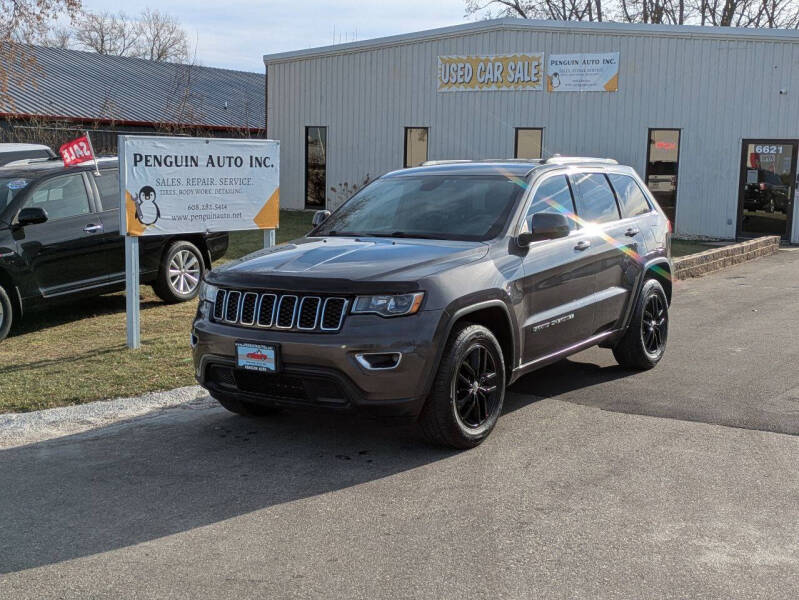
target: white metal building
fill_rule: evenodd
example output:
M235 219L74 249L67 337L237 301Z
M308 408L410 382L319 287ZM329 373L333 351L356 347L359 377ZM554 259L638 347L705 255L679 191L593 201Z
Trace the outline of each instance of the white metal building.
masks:
M349 188L388 171L434 159L529 157L554 154L611 157L636 168L674 219L677 234L729 239L775 232L799 244L799 216L794 202L799 138L799 32L700 27L558 22L498 19L397 36L264 56L267 73L267 137L281 141L281 197L283 208L334 208L347 196Z

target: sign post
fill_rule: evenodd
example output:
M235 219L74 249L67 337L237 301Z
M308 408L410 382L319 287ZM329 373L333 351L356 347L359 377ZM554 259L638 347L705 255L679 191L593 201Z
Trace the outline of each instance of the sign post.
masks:
M275 241L276 234L275 229L269 229L264 231L264 248L268 248L272 247L276 245Z
M123 135L119 136L120 198L120 231L125 232L127 344L130 349L140 348L139 283L139 237L157 236L263 229L265 247L274 245L279 218L279 141L269 140L228 139Z

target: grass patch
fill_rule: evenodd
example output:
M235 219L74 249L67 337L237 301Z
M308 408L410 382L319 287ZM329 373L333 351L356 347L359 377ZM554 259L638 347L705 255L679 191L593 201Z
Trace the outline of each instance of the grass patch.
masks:
M713 244L690 240L672 239L672 257L679 257L702 252L719 246L717 244Z
M28 315L18 330L0 344L0 412L20 412L169 389L194 383L189 337L191 324L196 310L196 301L169 306L160 301L149 287L141 287L142 349L130 352L125 346L125 297L121 292L48 309L42 312ZM282 243L303 235L310 230L312 212L281 211L277 242ZM259 231L231 233L230 248L224 259L234 259L263 247L263 233Z

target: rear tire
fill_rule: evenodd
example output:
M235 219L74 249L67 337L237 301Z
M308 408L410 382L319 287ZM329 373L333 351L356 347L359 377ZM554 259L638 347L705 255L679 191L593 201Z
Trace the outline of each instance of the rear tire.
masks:
M263 417L276 414L280 412L280 408L265 406L245 401L232 397L217 395L212 397L222 406L229 411L242 416L249 417Z
M206 270L202 253L195 245L187 241L176 241L170 245L164 255L157 279L153 285L153 289L158 297L168 303L176 303L188 301L194 299L199 291L199 285Z
M662 286L657 280L651 279L645 281L638 299L628 328L625 334L613 348L613 354L619 364L625 367L640 370L647 370L656 366L665 352L668 333L669 318L668 313L668 302Z
M501 347L492 332L483 326L466 323L454 329L447 342L431 392L423 409L419 421L423 434L431 443L461 449L474 448L489 436L495 425L502 410L506 381L505 366Z
M11 303L10 296L6 290L0 285L0 342L9 334L14 318L13 307Z

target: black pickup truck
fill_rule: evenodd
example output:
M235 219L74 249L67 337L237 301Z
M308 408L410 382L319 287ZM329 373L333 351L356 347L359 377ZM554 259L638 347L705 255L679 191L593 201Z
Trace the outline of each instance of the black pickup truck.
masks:
M99 160L99 175L95 174L93 165L66 168L59 159L48 160L33 160L0 168L0 341L7 335L13 322L29 311L65 301L123 290L125 285L124 239L119 230L119 173L116 159ZM140 242L140 275L142 283L151 284L158 295L166 302L181 302L195 298L203 275L213 262L227 251L228 237L226 233L145 237Z

